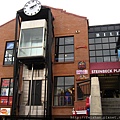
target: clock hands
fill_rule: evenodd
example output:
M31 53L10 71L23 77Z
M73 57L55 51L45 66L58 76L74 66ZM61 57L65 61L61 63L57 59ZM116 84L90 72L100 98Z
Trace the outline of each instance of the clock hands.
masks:
M36 6L38 5L36 4L34 5L33 5L29 8L32 9Z

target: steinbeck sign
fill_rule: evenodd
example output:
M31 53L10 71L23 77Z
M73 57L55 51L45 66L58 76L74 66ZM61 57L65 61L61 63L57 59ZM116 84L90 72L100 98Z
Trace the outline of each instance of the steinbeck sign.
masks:
M94 74L107 73L120 73L120 69L104 69L102 70L91 70L91 73Z

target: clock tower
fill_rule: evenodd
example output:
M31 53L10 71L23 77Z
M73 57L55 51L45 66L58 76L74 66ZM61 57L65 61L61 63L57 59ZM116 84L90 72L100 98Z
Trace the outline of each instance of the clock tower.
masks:
M24 5L23 9L17 11L16 17L16 21L15 42L15 46L14 51L15 55L14 59L14 81L13 96L12 115L23 115L27 117L28 116L35 115L37 118L37 115L42 115L45 119L48 115L50 119L51 115L52 118L52 77L52 62L51 49L52 43L54 36L53 21L54 19L50 8L41 5L40 1L36 0L30 0Z

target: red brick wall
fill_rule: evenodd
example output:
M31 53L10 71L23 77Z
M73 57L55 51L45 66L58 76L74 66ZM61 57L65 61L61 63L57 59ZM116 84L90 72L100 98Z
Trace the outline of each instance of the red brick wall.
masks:
M76 94L77 89L76 82L77 84L76 77L77 79L76 71L78 68L78 62L84 60L86 63L86 68L88 71L89 72L89 61L88 44L88 28L87 19L84 17L82 17L68 13L65 12L60 9L52 9L52 12L55 19L54 22L54 29L55 37L66 36L73 35L74 37L74 56L75 59L74 62L62 63L55 63L54 60L54 52L55 54L54 47L55 47L53 43L53 47L52 55L53 59L53 76L63 76L74 75L75 77L75 100L74 105L75 109L77 106L82 104L84 107L85 103L86 102L77 102L77 92ZM53 107L52 115L59 115L63 114L70 115L72 114L72 106L71 108L63 107ZM75 49L79 46L87 46L87 49L83 48ZM77 29L78 31L79 29L80 33L76 34ZM87 75L89 78L89 74Z
M0 85L1 83L1 78L13 78L13 66L11 66L3 65L4 55L6 43L6 41L14 41L15 39L15 20L11 20L11 21L1 26L0 27ZM0 106L0 107L4 107L2 106Z

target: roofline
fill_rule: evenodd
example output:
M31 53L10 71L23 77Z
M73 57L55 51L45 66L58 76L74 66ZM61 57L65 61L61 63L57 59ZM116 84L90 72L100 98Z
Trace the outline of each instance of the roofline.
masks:
M78 17L83 18L87 20L88 20L87 17L81 16L78 15L73 13L67 12L67 11L60 8L56 8L44 5L43 6L56 10L60 10L60 11L65 13L71 15Z
M1 27L2 27L7 24L15 20L15 18L1 25L0 26Z

